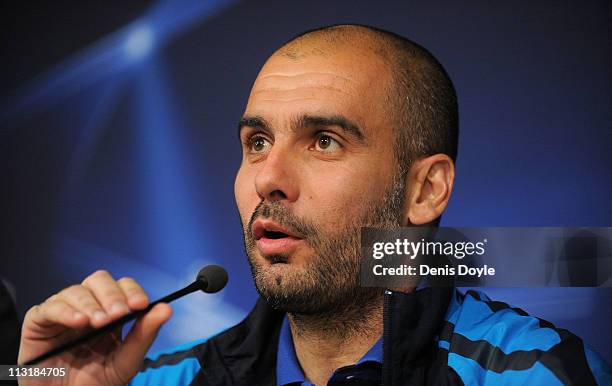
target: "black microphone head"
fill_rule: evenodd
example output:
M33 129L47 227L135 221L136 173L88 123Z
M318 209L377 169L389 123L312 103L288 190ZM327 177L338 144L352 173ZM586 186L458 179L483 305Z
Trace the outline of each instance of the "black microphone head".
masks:
M218 265L208 265L201 269L198 274L196 280L204 283L202 290L207 293L214 293L219 291L224 288L228 281L228 275L225 269Z

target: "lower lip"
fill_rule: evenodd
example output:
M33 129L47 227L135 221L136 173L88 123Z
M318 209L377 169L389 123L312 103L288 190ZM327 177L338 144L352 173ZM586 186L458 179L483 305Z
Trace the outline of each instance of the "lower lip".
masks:
M257 247L261 252L264 255L285 254L293 252L298 246L304 242L304 240L299 238L291 237L287 237L276 239L272 239L263 237L257 240Z

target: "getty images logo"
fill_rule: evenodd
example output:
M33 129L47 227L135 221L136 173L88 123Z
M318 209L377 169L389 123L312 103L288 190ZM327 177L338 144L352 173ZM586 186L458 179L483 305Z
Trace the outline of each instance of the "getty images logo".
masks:
M372 257L378 260L387 256L402 255L414 260L418 256L439 256L441 255L452 256L458 259L462 259L467 256L482 256L485 252L486 238L479 242L465 241L458 242L442 241L427 241L423 239L415 242L407 239L398 239L393 242L375 242L372 246Z

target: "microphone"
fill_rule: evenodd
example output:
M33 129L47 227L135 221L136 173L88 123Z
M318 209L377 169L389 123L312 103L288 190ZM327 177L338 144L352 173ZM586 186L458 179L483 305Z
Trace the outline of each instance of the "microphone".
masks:
M93 338L109 332L122 325L145 314L153 308L157 303L168 303L179 298L196 291L201 290L206 293L215 293L224 288L228 280L228 275L224 268L218 265L207 265L199 271L195 281L187 286L156 301L149 304L145 309L132 312L108 324L65 343L37 357L22 364L22 365L27 366L35 365L58 354L71 349Z

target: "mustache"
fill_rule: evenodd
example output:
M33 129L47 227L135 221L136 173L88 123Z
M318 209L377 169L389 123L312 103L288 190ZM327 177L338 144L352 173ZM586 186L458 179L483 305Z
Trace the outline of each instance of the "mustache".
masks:
M308 241L318 241L320 233L317 226L297 216L286 206L279 202L269 202L261 201L257 206L253 212L248 223L248 227L245 233L252 237L251 232L253 224L260 217L272 220L278 223L292 233Z

